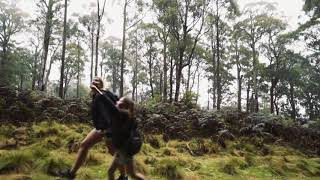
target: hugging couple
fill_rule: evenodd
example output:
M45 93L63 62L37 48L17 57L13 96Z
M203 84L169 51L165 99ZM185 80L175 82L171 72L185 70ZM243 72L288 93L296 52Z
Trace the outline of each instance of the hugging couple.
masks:
M114 174L117 169L120 171L120 176L117 180L128 180L127 174L131 176L134 179L141 180L145 179L143 175L139 173L137 173L134 167L134 163L133 156L140 151L142 144L142 140L137 130L137 123L134 116L134 103L129 97L121 97L120 99L110 91L104 89L104 85L103 80L99 77L95 77L90 85L92 98L93 97L91 110L93 122L95 128L91 131L81 143L78 152L76 160L71 169L63 170L57 173L59 176L71 179L75 178L77 171L84 162L90 148L97 143L101 141L105 138L107 147L109 152L114 158L108 170L108 180L114 180Z

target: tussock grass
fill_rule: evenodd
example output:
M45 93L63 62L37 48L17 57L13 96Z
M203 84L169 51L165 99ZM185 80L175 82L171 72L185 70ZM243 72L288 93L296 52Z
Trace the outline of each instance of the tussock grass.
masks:
M91 151L87 157L87 158L84 164L88 166L92 166L101 165L103 162L104 157L98 156L100 155L96 153L92 153Z
M235 175L239 173L238 170L239 169L243 169L249 166L248 165L246 162L239 158L231 157L233 158L231 158L227 161L226 162L224 161L221 162L221 171L227 174L231 175Z
M165 143L163 141L162 137L158 135L148 135L143 139L145 139L145 143L146 143L150 144L153 148L158 149L159 149L165 145Z
M217 179L308 179L319 179L320 175L320 157L313 158L308 156L293 148L271 144L265 144L258 138L240 138L234 141L227 141L227 148L223 149L214 141L207 139L202 139L196 138L190 141L169 140L168 142L164 142L161 135L145 135L145 142L140 153L135 157L136 161L136 169L144 174L152 180L195 180L202 179L206 180ZM55 170L64 169L70 167L76 158L76 153L68 153L68 143L72 140L76 143L80 142L92 128L88 125L82 124L62 124L53 121L34 124L28 131L27 140L32 143L13 150L0 150L0 179L8 179L12 175L25 175L34 179L56 179L51 175ZM106 147L104 141L94 146L91 150L85 164L78 173L77 179L106 179L107 175L107 168L113 159L106 151ZM0 139L6 140L12 138L14 130L18 128L11 125L5 125L0 127Z
M167 178L168 179L183 179L183 178L185 175L184 171L182 169L180 165L179 167L179 162L173 160L167 159L163 159L165 160L162 160L157 164L155 169L154 169L153 173Z
M64 159L60 157L51 157L38 161L37 166L38 169L43 172L50 175L54 174L58 171L62 169L66 169L71 167L71 164Z
M34 163L32 154L29 152L17 151L13 151L15 152L8 152L7 154L0 156L0 173L11 172L13 171L18 172L29 172L29 170L33 168Z

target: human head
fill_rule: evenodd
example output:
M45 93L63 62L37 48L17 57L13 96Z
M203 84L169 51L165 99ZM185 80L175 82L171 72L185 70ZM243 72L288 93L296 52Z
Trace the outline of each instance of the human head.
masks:
M101 77L95 77L92 81L90 85L91 90L90 94L91 96L95 96L95 95L97 92L95 88L92 87L95 86L100 90L102 90L104 87L104 83Z
M94 78L91 84L94 85L100 90L104 88L104 83L101 77L94 77Z
M128 111L130 118L133 118L134 116L134 103L130 98L126 97L123 97L118 100L120 101L117 101L116 105L119 109L123 110Z

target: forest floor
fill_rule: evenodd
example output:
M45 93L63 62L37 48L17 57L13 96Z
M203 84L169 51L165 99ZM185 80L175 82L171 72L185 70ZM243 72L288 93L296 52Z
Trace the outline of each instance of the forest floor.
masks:
M193 139L190 141L183 141L171 140L167 142L163 141L162 135L145 135L145 142L141 152L136 156L137 164L137 168L147 176L150 180L173 180L177 179L188 180L240 179L320 179L320 157L316 157L308 156L299 151L284 145L268 144L261 144L258 139L241 138L234 141L227 141L227 148L222 148L215 142L209 139ZM37 124L27 125L23 127L18 127L9 124L0 126L0 179L28 179L43 180L58 179L50 174L58 169L70 167L76 158L76 154L79 143L91 129L90 125L82 124L63 124L55 122L43 122ZM107 179L107 169L112 159L107 153L104 143L98 143L90 152L85 164L79 171L76 179L82 180L97 179Z

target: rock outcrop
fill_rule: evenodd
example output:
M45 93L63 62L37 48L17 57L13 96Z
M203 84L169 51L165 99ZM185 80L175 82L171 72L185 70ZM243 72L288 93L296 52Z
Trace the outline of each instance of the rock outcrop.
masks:
M302 147L307 149L314 153L320 154L320 133L319 129L306 127L302 126L298 123L288 125L283 117L257 113L251 114L240 112L233 108L225 108L220 111L208 111L195 107L191 108L183 103L160 103L149 105L137 105L136 116L140 129L145 133L162 134L165 141L172 139L176 139L189 140L195 137L208 137L217 142L223 147L226 141L235 139L240 136L245 136L255 138L262 138L265 143L273 143L286 142L296 147ZM90 99L86 100L65 100L55 97L48 97L40 93L36 93L32 91L25 91L21 92L5 87L0 87L0 121L20 122L41 121L48 121L55 120L65 122L91 122L89 111L90 107ZM23 135L16 133L18 142L14 141L0 143L0 147L9 148L17 143L23 143Z

